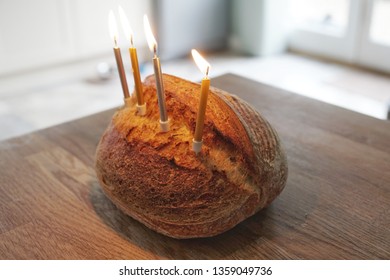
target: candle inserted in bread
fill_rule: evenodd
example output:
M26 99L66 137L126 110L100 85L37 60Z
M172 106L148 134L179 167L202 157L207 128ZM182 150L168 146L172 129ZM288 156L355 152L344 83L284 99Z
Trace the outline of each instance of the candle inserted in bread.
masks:
M140 115L145 115L146 111L146 104L144 99L142 85L140 75L139 66L138 62L137 51L134 45L133 38L133 33L131 28L127 17L122 7L120 6L118 7L120 19L122 26L124 32L126 36L128 41L130 42L130 46L129 50L130 56L135 87L135 91L137 100L137 110Z
M147 15L144 15L144 27L147 40L150 50L154 53L153 61L154 71L156 83L156 88L157 92L159 109L160 115L160 127L163 132L169 131L169 123L166 106L165 95L162 77L161 70L161 66L159 58L157 55L157 43L153 35L149 22Z
M108 18L109 29L110 35L112 38L114 42L114 48L113 48L117 65L119 75L121 83L124 96L124 100L126 105L130 104L130 96L127 83L126 76L121 55L120 49L118 46L118 33L117 26L114 14L112 10L110 10Z
M193 140L193 149L197 155L201 150L203 139L202 141L203 135L203 131L205 115L207 104L208 93L209 93L210 80L208 76L210 68L210 64L193 48L191 52L195 62L200 70L206 76L202 79L201 86L201 93L199 105L199 109L197 114L197 118L195 132Z

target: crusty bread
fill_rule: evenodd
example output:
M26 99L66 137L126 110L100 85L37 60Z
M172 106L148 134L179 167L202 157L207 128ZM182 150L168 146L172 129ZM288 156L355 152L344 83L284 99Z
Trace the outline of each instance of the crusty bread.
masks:
M287 161L276 132L264 118L244 101L219 89L210 88L205 120L202 152L197 156L192 150L192 142L199 101L200 85L169 75L163 75L167 108L170 121L170 131L166 133L160 131L157 101L154 76L148 77L143 84L144 94L147 105L147 114L139 117L135 106L119 108L98 144L96 155L96 172L101 185L106 195L124 212L157 232L176 238L189 238L213 236L230 229L248 217L270 204L283 189L287 178Z

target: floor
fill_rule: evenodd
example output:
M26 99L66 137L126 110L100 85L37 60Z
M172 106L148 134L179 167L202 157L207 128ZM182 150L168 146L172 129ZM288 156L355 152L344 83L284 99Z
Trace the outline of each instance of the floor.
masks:
M54 68L37 70L32 73L28 73L0 78L0 140L17 136L78 118L121 105L122 99L120 83L116 73L113 58L109 56L87 61L64 65ZM390 76L290 53L264 58L256 58L237 55L229 53L222 53L206 56L211 65L211 77L230 72L316 99L385 120L388 115L390 100ZM200 80L202 76L190 57L161 63L163 72L179 76L194 81ZM152 65L148 63L142 66L142 78L153 73ZM129 88L133 87L132 78L128 72ZM131 69L129 65L125 69Z

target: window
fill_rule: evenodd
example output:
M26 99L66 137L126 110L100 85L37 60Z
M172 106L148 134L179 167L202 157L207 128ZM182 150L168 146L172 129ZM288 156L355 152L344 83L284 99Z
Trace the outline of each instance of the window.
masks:
M290 13L293 23L293 30L290 38L289 45L291 49L311 53L344 61L355 63L390 72L390 65L389 61L390 53L390 0L290 0Z

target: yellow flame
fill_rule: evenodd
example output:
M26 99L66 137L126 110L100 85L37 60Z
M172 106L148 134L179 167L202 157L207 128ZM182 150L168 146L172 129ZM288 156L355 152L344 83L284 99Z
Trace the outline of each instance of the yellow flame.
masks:
M149 47L152 52L156 52L157 48L157 43L153 35L149 21L147 16L145 13L144 18L144 28L146 37Z
M211 68L210 64L201 56L197 50L193 49L192 49L191 53L192 53L193 58L198 67L203 74L205 74L205 76L208 76L210 68Z
M127 40L130 41L131 45L133 45L133 32L130 25L127 17L122 7L120 6L118 6L118 8L120 19L121 24Z
M114 14L112 10L110 10L108 17L109 32L111 37L114 41L115 47L117 47L118 32L117 27L116 20Z

